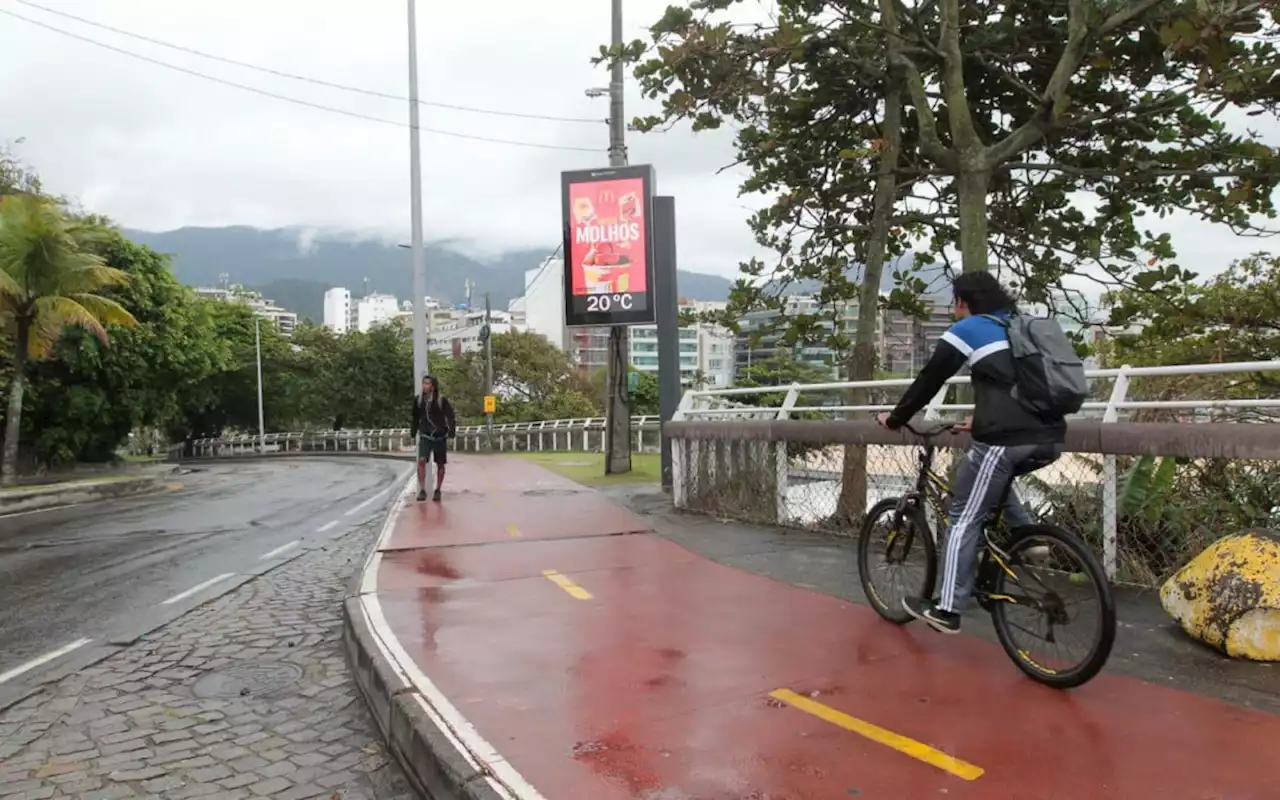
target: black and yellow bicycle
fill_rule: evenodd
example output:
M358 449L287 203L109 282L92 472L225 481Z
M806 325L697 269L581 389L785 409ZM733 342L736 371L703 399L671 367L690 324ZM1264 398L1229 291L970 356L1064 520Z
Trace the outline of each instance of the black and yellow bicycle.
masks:
M1082 540L1057 526L1038 524L1010 529L1003 524L1003 501L984 523L973 597L991 615L998 639L1009 657L1032 679L1052 687L1066 689L1082 685L1100 672L1110 655L1116 634L1116 610L1111 588L1101 564ZM903 625L913 619L901 605L905 596L933 597L938 573L937 541L928 519L928 510L941 522L946 519L951 494L948 482L934 470L937 436L954 431L954 422L922 430L906 427L923 440L915 486L904 495L879 501L870 509L860 534L858 557L860 578L865 595L882 618ZM1039 657L1017 639L1022 633L1056 648L1082 619L1082 606L1067 599L1073 592L1097 603L1097 614L1086 639L1082 657ZM906 568L914 555L921 562L922 574L895 597L875 583L879 573ZM1015 620L1025 614L1029 621L1023 626Z

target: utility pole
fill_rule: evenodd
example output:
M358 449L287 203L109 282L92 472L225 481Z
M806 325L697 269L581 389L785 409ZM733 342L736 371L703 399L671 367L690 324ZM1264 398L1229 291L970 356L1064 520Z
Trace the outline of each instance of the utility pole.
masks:
M486 291L485 298L485 306L484 339L486 366L486 397L493 395L492 333L491 326L491 318L490 295ZM493 411L486 407L486 424L487 446L492 450Z
M411 199L411 234L413 302L413 352L414 374L412 382L416 396L420 394L422 379L428 369L428 358L425 325L425 304L426 284L423 234L418 84L416 15L416 0L408 0L409 93L410 115L410 177Z
M606 453L605 474L625 473L631 471L631 429L627 375L628 365L628 330L626 326L612 326L609 333L607 357ZM628 159L625 141L626 122L624 114L624 64L617 58L611 67L609 128L610 132L609 157L611 167L627 166ZM623 44L622 0L612 0L611 43L616 52Z
M255 339L257 382L257 391L259 434L259 452L265 454L265 437L262 371L260 327L261 317L255 315Z

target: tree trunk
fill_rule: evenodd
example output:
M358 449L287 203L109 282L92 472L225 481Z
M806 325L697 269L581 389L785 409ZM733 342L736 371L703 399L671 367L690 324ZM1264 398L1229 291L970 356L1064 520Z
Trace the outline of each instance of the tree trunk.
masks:
M18 459L22 409L25 386L25 365L27 360L30 334L30 320L18 317L15 346L14 369L10 390L2 457L0 461L0 485L8 486L14 484L17 478Z
M989 253L987 211L987 203L990 173L983 158L961 155L960 168L956 177L959 212L959 232L962 267L963 272L985 272L989 270Z
M891 70L887 85L885 115L881 135L882 143L877 171L872 222L863 272L854 345L849 370L850 380L861 381L874 379L879 292L897 193L897 177L895 173L899 158L902 129L902 86L896 70ZM866 445L846 445L843 454L841 490L837 511L839 521L852 527L860 526L867 507L868 474ZM869 405L870 393L865 389L850 389L847 400L849 405ZM891 49L896 47L894 38L890 35L888 44ZM892 6L892 0L883 0L882 5Z

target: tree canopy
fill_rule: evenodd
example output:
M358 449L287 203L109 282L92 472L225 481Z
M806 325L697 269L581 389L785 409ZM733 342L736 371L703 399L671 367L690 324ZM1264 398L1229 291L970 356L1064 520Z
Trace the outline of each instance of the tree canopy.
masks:
M1144 219L1180 211L1243 232L1276 213L1271 198L1280 176L1276 154L1241 122L1274 106L1279 79L1274 10L1267 4L1177 2L1173 0L1036 0L1032 2L935 0L822 3L811 0L779 0L769 21L744 21L741 0L691 0L671 7L651 28L651 40L601 52L601 58L630 60L645 95L662 103L658 112L635 120L642 131L689 123L695 131L730 126L735 132L736 164L749 171L740 191L765 197L768 204L748 221L759 243L778 254L774 263L748 262L733 295L729 321L743 309L780 304L779 294L800 280L816 280L821 303L878 299L881 263L894 268L896 290L887 303L911 311L923 286L912 269L928 264L1001 272L1027 301L1055 306L1076 296L1081 278L1111 288L1185 280L1169 236L1144 229ZM842 330L823 331L802 318L781 322L847 354L852 344ZM854 375L871 377L863 363Z

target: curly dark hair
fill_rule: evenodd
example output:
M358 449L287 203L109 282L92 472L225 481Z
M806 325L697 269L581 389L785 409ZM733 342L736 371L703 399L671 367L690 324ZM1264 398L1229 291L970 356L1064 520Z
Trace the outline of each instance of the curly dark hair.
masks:
M1012 313L1016 312L1016 301L995 277L986 272L966 272L957 276L952 283L953 296L956 300L963 301L972 314L989 314L1001 311Z

